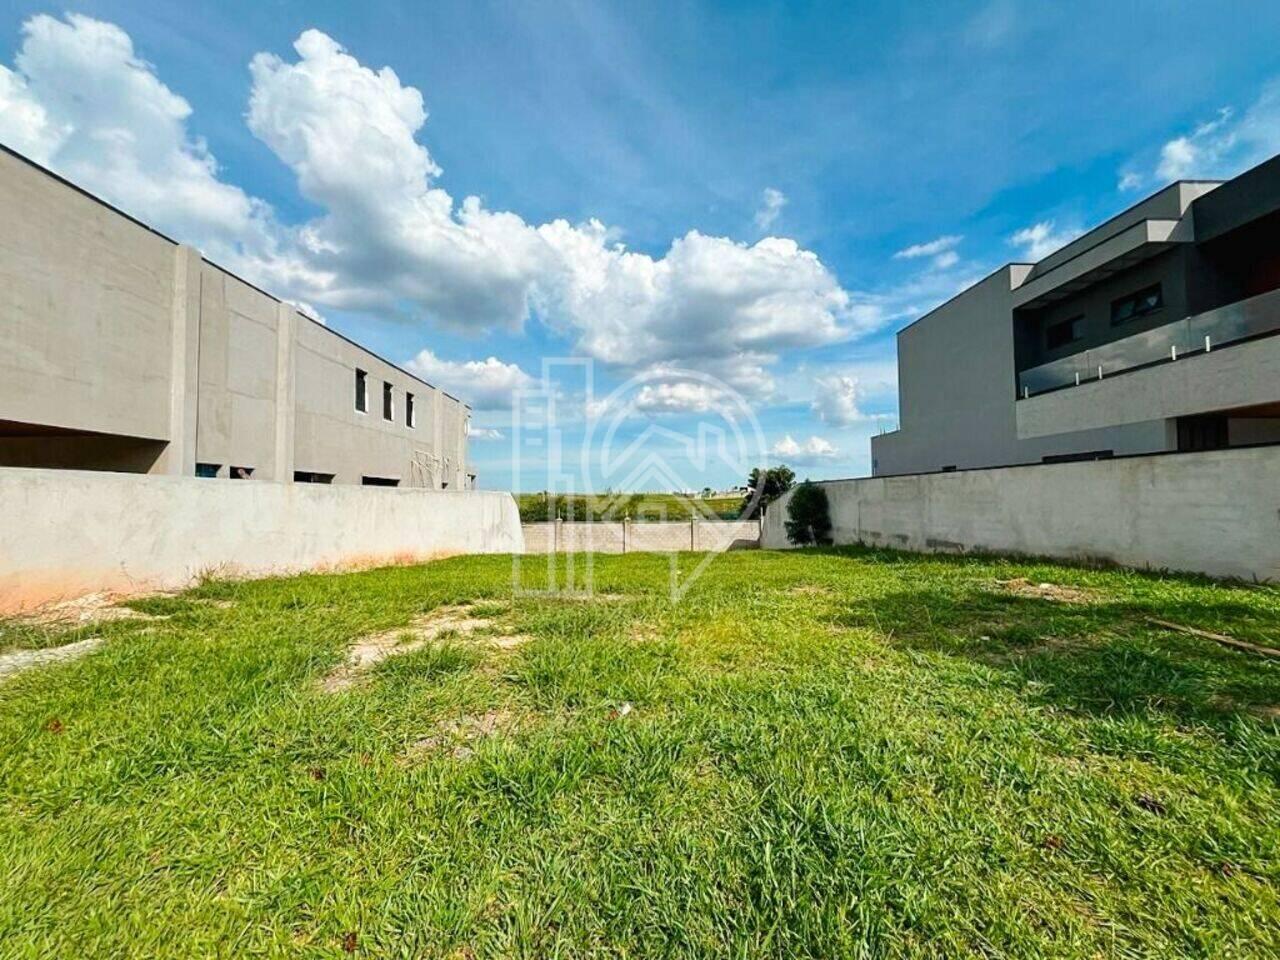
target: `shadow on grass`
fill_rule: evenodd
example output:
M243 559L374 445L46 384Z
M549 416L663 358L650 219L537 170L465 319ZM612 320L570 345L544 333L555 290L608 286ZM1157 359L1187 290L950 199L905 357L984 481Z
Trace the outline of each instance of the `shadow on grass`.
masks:
M834 621L838 626L874 629L898 648L966 658L1002 672L1039 702L1091 715L1159 713L1221 727L1244 715L1273 720L1280 698L1280 662L1229 649L1210 640L1171 631L1148 622L1150 617L1194 626L1251 623L1250 640L1280 646L1279 634L1257 626L1268 612L1234 599L1181 601L1157 598L1073 603L1001 592L989 582L957 580L935 589L900 590L843 604Z

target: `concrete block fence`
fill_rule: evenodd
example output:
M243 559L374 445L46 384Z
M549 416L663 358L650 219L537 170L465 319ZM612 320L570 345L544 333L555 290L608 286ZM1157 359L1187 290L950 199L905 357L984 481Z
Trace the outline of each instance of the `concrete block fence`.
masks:
M579 522L558 520L523 524L526 553L574 552L626 553L633 552L720 551L758 547L760 531L759 521L706 521L694 519L687 521L646 522L621 521Z
M100 591L124 594L185 587L203 573L255 576L411 562L465 553L521 553L524 547L516 504L509 493L235 481L98 472L0 468L0 613L12 613L52 601Z
M925 552L988 552L1110 562L1129 567L1202 573L1219 577L1280 581L1280 445L1201 452L823 482L829 499L835 544L859 543ZM762 547L782 549L790 547L784 527L790 492L768 507L763 525Z

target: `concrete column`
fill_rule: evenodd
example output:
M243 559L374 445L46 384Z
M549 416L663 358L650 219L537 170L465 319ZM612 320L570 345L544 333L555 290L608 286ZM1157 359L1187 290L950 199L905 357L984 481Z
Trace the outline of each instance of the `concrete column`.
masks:
M293 305L281 302L278 306L277 322L274 470L273 479L279 482L292 482L294 469L295 439L294 435L296 408L295 351L297 315Z
M554 520L553 547L553 552L561 552L563 549L563 520L558 517Z
M698 524L698 519L695 515L690 517L690 551L697 551L699 547Z
M622 553L627 554L631 535L631 520L629 516L625 516L622 522Z
M431 391L431 453L436 459L436 476L434 482L434 489L440 489L443 482L451 480L447 473L445 465L447 454L443 447L443 423L445 412L445 406L448 401L441 389L434 386Z
M201 281L202 257L199 251L187 245L177 245L175 253L171 324L169 443L152 472L171 475L195 476L199 370L200 285Z

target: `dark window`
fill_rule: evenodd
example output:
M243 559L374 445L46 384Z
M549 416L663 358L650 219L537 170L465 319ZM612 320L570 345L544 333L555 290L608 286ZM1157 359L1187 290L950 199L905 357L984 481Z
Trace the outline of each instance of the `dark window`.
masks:
M1129 296L1113 301L1111 307L1111 325L1119 325L1154 312L1163 307L1162 287L1157 284Z
M414 393L406 392L406 423L409 428L416 428L416 419L415 398Z
M1091 461L1114 458L1114 450L1107 449L1075 453L1047 455L1042 458L1042 463L1050 464Z
M957 465L945 465L941 467L941 472L957 472Z
M232 466L229 471L230 479L245 480L251 479L255 468L242 466Z
M393 388L390 383L383 383L383 398L382 402L383 408L383 419L391 422L394 418L394 409Z
M1045 345L1047 350L1054 350L1081 339L1084 316L1078 316L1050 324L1045 331Z
M1223 415L1204 415L1177 418L1178 452L1190 452L1222 449L1228 447L1228 418Z
M309 471L294 471L294 482L303 483L331 484L334 478L334 474L328 473L321 473Z
M363 413L367 412L368 406L367 381L367 372L356 368L355 373L355 407L356 411Z
M199 478L216 478L220 469L220 465L211 463L197 463L195 467L195 476Z
M373 476L362 476L362 484L369 486L396 487L400 483L399 479Z

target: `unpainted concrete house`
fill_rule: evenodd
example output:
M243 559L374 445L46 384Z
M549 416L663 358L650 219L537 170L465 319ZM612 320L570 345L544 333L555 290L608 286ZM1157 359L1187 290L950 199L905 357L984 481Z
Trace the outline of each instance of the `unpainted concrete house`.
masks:
M1280 160L1279 156L1231 180L1174 183L1034 264L1008 264L898 333L900 429L872 438L873 475L882 476L1280 443Z
M463 489L473 485L466 458L470 407L203 258L199 251L172 240L7 149L0 149L0 395L0 466L82 469L240 479Z

